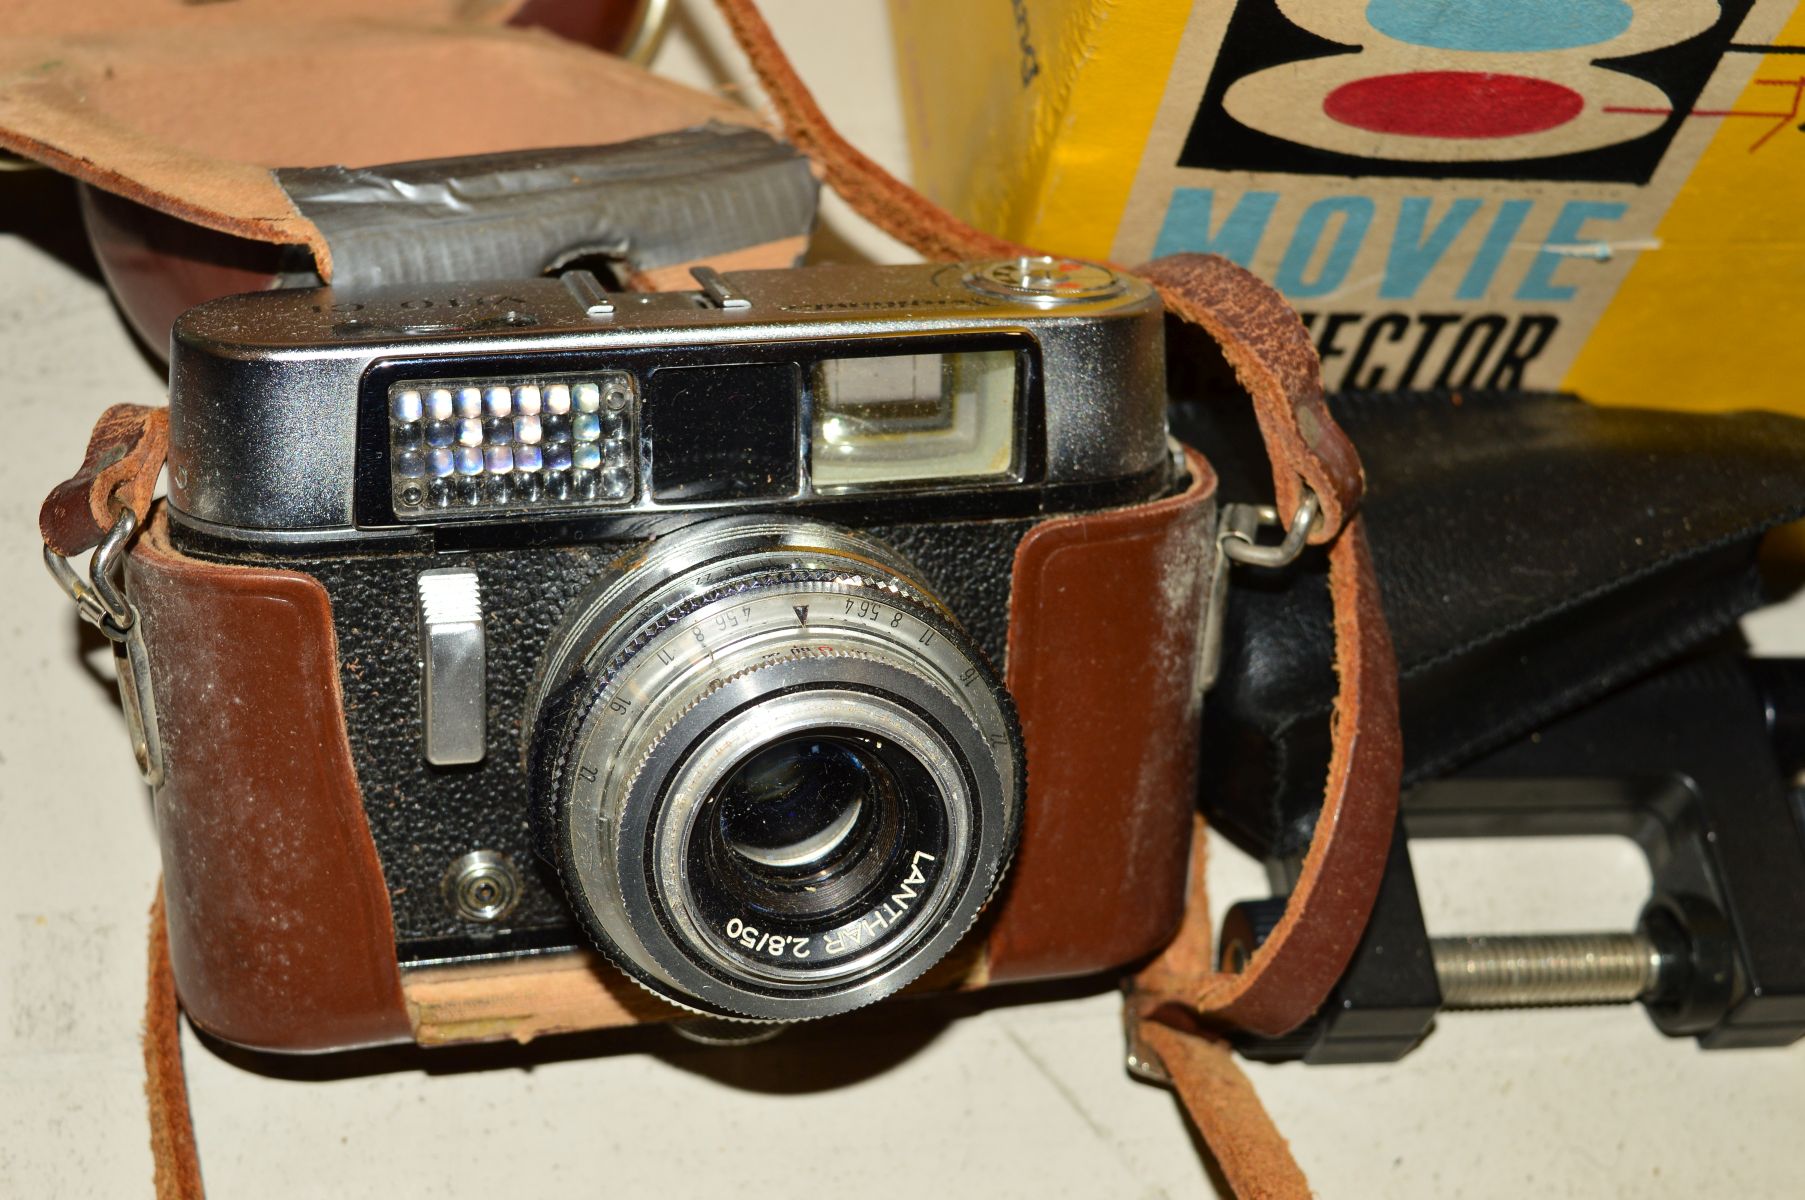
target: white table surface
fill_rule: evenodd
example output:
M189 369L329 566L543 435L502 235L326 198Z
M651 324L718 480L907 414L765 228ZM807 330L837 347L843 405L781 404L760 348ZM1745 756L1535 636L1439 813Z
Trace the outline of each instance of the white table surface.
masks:
M1209 1194L1212 1185L1170 1095L1126 1078L1113 993L1058 991L888 1005L739 1051L694 1049L661 1030L544 1040L528 1048L391 1052L297 1060L228 1056L187 1034L185 1044L205 1174L213 1197L384 1197L426 1195L1141 1197ZM0 687L0 904L0 1196L148 1196L151 1190L138 1038L143 996L145 917L159 866L146 798L129 760L105 647L82 629L41 568L33 522L40 497L78 462L91 420L107 403L160 401L159 371L133 343L94 274L66 183L42 173L0 173L0 379L11 437L0 470L5 685ZM1249 1065L1256 1085L1323 1196L1782 1196L1802 1194L1805 1050L1710 1053L1658 1035L1637 1008L1445 1015L1426 1044L1398 1065L1330 1068ZM1646 892L1647 872L1634 848L1608 838L1417 846L1414 855L1433 932L1628 928ZM900 172L906 158L881 7L771 0L770 15L802 71L854 141ZM690 5L660 57L658 69L700 85L745 88L741 63L710 9ZM907 251L864 229L830 198L822 255L902 259ZM1218 841L1212 887L1218 905L1265 892L1259 868ZM1770 652L1805 648L1805 608L1795 603L1750 623L1757 645Z

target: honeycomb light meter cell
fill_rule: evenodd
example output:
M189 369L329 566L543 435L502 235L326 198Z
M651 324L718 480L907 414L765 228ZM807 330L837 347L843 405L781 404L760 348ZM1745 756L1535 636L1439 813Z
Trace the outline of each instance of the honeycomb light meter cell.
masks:
M627 504L634 498L633 421L637 390L631 377L615 371L525 380L449 380L400 382L389 390L390 471L394 512L403 519L427 517L447 509L503 510Z

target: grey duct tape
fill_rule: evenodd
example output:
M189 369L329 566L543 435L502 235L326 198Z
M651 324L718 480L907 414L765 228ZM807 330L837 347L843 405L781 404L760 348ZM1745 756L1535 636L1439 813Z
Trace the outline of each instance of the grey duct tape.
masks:
M611 145L531 150L360 168L331 167L277 170L274 175L298 208L323 233L332 254L334 286L353 289L385 284L530 277L591 254L619 260L632 271L646 271L809 234L814 221L818 188L807 161L794 148L756 129L713 123L699 127Z

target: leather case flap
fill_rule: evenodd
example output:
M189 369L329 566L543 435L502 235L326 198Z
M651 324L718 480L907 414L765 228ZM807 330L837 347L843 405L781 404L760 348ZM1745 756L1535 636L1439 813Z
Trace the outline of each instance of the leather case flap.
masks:
M529 149L614 143L718 121L757 124L751 110L652 75L619 59L545 32L502 24L518 4L415 0L375 7L346 0L295 5L270 0L198 5L92 0L76 5L34 0L9 8L0 43L0 145L94 185L205 227L260 241L308 246L324 277L331 273L327 241L284 191L270 168L365 165Z
M1805 512L1805 421L1764 413L1714 415L1601 408L1556 395L1368 394L1333 399L1333 414L1359 445L1369 481L1365 505L1383 599L1399 661L1406 783L1437 775L1591 700L1727 628L1762 599L1752 555L1761 532ZM1330 606L1321 562L1304 559L1295 579L1242 572L1231 592L1220 681L1206 708L1206 740L1220 769L1204 776L1206 810L1254 846L1286 853L1307 841L1327 745L1332 695ZM1240 470L1222 445L1237 440L1200 407L1181 405L1174 424L1209 450L1223 475L1226 500L1254 495L1264 462Z

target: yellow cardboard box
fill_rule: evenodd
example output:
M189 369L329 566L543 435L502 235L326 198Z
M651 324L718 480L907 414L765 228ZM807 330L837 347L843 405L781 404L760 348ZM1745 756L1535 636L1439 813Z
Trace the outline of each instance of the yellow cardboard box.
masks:
M1130 263L1182 249L1221 252L1274 282L1304 314L1321 350L1329 387L1570 388L1597 402L1699 408L1769 407L1805 413L1797 347L1805 320L1805 12L1791 0L965 0L891 0L916 177L926 192L982 226L1044 249Z

